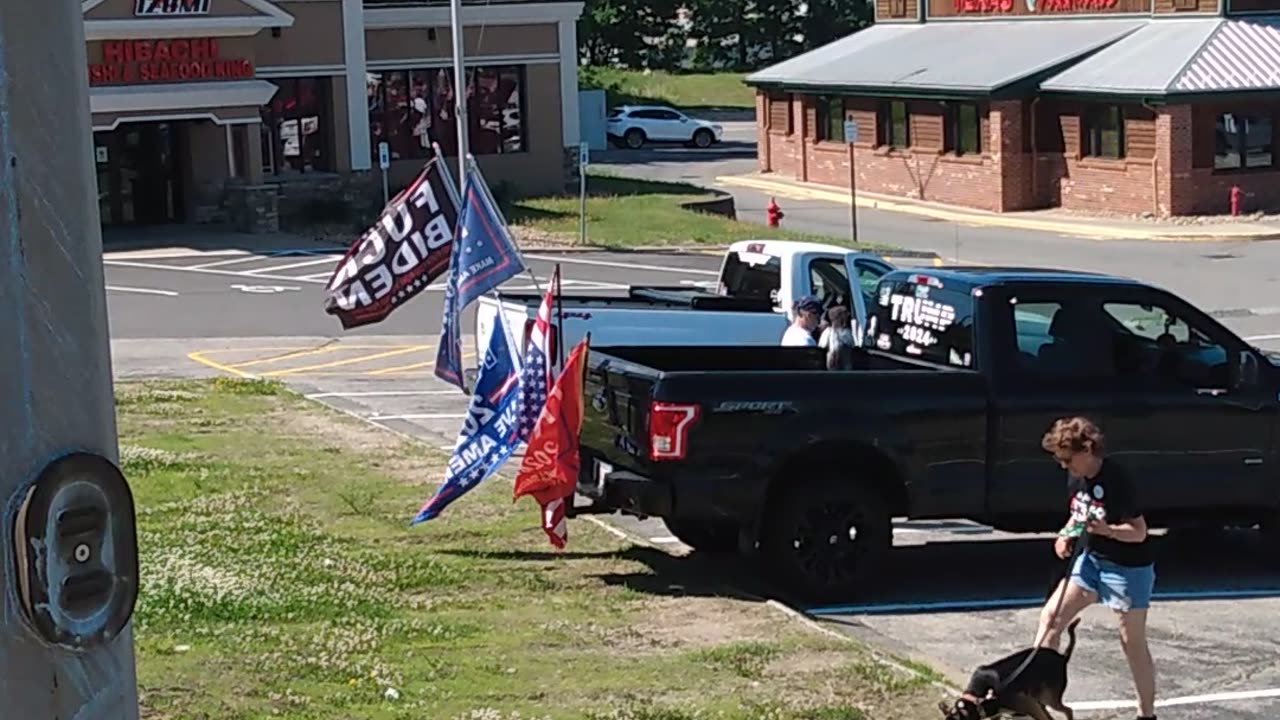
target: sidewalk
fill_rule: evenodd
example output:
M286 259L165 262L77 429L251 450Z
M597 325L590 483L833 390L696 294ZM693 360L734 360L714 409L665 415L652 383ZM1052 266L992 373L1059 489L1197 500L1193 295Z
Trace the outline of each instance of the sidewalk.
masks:
M1082 217L1055 210L1026 211L999 213L870 193L858 192L857 206L917 215L965 225L1007 228L1086 237L1099 240L1136 240L1198 242L1231 241L1239 242L1280 239L1280 222L1216 222L1181 225L1159 220L1148 221ZM782 198L801 200L819 200L848 205L851 199L848 189L752 173L745 175L716 177L716 185L752 189Z

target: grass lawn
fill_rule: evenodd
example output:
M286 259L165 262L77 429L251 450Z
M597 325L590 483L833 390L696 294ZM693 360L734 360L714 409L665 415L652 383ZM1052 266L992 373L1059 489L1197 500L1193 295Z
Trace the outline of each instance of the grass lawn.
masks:
M138 508L143 582L134 624L143 717L158 720L280 717L302 719L506 720L539 718L599 720L800 720L916 719L935 715L939 693L924 681L875 663L856 646L820 635L758 603L716 596L707 580L715 564L630 545L585 520L571 520L570 545L565 553L552 553L530 500L512 504L510 482L495 478L455 502L442 517L410 530L406 521L441 479L444 454L379 431L262 381L220 380L205 382L119 382L116 393L123 462Z
M606 89L609 107L624 104L667 104L693 112L702 109L755 109L754 90L743 83L744 73L672 73L660 71L649 72L603 67L581 67L578 83L582 89Z
M589 174L587 208L587 244L614 249L671 245L721 245L745 239L762 238L802 240L852 246L847 237L829 237L766 227L763 223L744 222L684 209L679 202L712 197L702 188L689 184L650 181L597 173ZM525 227L534 237L547 236L547 240L559 239L563 243L578 244L580 203L577 193L560 196L521 199L507 204L503 212L512 225ZM862 243L861 248L887 250L887 246Z

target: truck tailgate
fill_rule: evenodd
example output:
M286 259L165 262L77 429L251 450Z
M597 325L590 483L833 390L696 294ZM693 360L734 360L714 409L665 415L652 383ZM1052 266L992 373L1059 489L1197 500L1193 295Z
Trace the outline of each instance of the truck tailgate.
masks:
M587 497L600 498L603 476L617 468L647 464L649 407L654 387L661 375L659 371L615 357L606 357L591 363L586 372L584 392L584 416L581 441L583 452L579 482L579 493Z

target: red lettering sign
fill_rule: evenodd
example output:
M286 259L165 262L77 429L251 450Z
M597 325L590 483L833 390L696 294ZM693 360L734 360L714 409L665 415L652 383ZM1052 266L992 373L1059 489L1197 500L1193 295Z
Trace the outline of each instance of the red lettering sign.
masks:
M1013 11L1016 2L1024 2L1030 14L1051 13L1065 13L1114 10L1117 6L1119 0L953 0L955 11L960 14L1009 13Z
M104 41L102 45L102 63L89 63L88 70L90 86L121 84L183 82L213 80L232 80L253 78L255 73L252 61L242 58L224 59L220 57L217 39L208 38L192 38L188 39Z

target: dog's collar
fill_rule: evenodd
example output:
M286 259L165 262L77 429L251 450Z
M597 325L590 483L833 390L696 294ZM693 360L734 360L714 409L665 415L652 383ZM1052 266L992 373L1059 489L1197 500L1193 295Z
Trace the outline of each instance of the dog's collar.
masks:
M991 695L986 698L979 698L966 692L961 694L961 699L970 703L976 707L979 713L979 717L983 718L994 717L987 711L987 703L995 699Z

